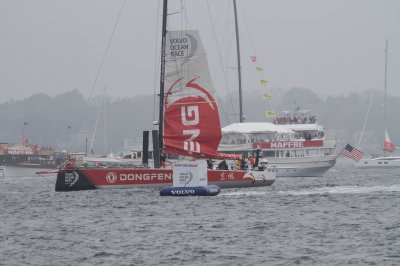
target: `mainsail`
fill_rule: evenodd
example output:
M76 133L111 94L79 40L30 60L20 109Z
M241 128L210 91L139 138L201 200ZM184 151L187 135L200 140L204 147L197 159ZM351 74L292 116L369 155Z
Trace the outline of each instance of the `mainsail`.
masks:
M221 129L217 105L214 99L215 92L212 83L210 75L206 56L198 31L192 30L186 31L168 31L166 40L165 77L165 102L164 121L165 125L163 134L164 142L164 147L163 151L168 154L175 154L199 157L220 157L220 155L216 152L221 138Z

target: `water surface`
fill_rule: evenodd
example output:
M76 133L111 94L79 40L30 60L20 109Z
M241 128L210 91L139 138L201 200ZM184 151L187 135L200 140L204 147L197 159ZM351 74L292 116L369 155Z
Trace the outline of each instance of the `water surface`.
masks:
M54 180L38 177L14 178L0 177L0 265L223 265L400 265L400 170L373 170L355 169L351 166L339 163L322 178L279 178L272 187L224 190L217 197L188 197L182 198L160 197L157 190L139 189L103 190L71 192L54 192Z

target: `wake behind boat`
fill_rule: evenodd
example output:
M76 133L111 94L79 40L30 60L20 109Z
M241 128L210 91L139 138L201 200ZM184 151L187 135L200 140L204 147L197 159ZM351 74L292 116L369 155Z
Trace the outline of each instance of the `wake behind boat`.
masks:
M166 31L167 1L164 0L163 11L162 50L161 63L159 131L153 130L153 148L154 168L147 167L147 155L148 139L144 138L144 161L143 166L130 168L120 167L82 167L78 165L70 158L58 173L56 185L56 191L63 191L108 188L117 188L137 186L142 187L160 187L172 185L173 167L169 168L163 164L166 156L182 156L199 160L204 160L212 158L221 160L230 159L240 159L236 156L217 152L218 147L221 137L221 129L218 108L214 98L214 90L208 68L207 60L200 37L197 31ZM230 188L264 186L269 186L275 181L276 173L268 168L256 165L254 169L244 170L220 169L207 169L208 181L209 185L217 185L222 188ZM164 95L164 87L168 88Z

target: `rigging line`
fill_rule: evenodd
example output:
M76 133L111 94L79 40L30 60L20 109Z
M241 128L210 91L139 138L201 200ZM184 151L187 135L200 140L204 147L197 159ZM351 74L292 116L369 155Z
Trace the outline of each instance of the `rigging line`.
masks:
M228 7L226 8L227 12L226 15L226 19L227 23L225 23L226 27L225 30L226 34L225 42L226 40L225 58L226 60L225 65L227 69L233 69L238 70L237 62L233 56L230 56L232 52L236 52L235 48L236 46L236 32L233 30L232 32L232 24L236 23L230 20L230 16L234 14L229 6L230 6L230 1L227 1ZM233 119L234 121L236 116L239 116L239 122L240 120L240 116L239 111L235 110L239 107L237 105L235 109L235 105L232 103L239 101L239 100L234 99L228 88L227 103L231 105L231 110L229 110L229 106L227 107L228 109L225 113L227 117L228 122L231 123L230 118L233 114ZM240 89L235 84L233 90ZM231 64L230 60L234 60L233 66L229 66ZM232 72L231 71L227 73L229 76ZM238 74L233 74L236 75Z
M218 7L213 9L213 12L214 10L216 15L217 13L214 23L216 26L219 22L218 21L218 19L223 16L218 16L218 14L220 14L223 7L222 6L223 2L221 1L219 1L220 3ZM205 39L207 42L207 47L212 47L213 44L211 44L214 36L212 33L207 33L207 38ZM228 31L223 31L226 32Z
M99 79L101 71L102 71L105 60L108 54L109 49L111 45L112 40L116 31L117 26L119 22L121 15L127 0L123 0L116 20L111 34L108 40L107 45L100 64L94 81L91 87L91 88L86 104L85 108L80 120L78 127L78 131L79 131L81 127L83 122L83 118L85 117L88 107L91 98L95 87L96 87L98 79ZM72 145L71 143L70 152L72 149Z
M236 50L232 47L236 45L235 44L236 33L232 32L230 36L228 32L227 35L227 39L226 37L227 42L226 47L227 47L226 52L226 62L225 64L227 68L228 69L237 71L238 67L236 63L230 64L231 62L228 60L233 58L228 55L235 51ZM235 105L232 103L239 101L239 98L236 100L229 91L227 98L228 100L231 105L232 110L231 111L232 113L227 112L227 115L240 116L238 108L238 106L237 105L235 109ZM233 90L239 90L238 85L237 83L233 85ZM237 75L237 72L234 73L236 74L232 74L232 71L228 72L229 75Z
M180 3L179 15L180 13L180 21L181 39L183 36L183 31L188 29L188 21L185 16L185 10L186 12L185 5L186 4L184 0L180 0L179 5ZM183 61L184 60L179 60L175 62L176 64L177 69L181 69L182 71L184 70ZM181 87L181 89L185 86L183 83L180 83ZM187 71L189 71L189 67L190 67L189 65ZM179 68L178 66L179 64Z
M242 8L241 4L239 0L238 2L240 6L240 10L242 14L243 20L244 20L247 31L249 38L254 54L256 55L256 51L255 47L254 42L251 36L249 27L247 22L246 15L245 15L243 7Z
M104 121L103 119L104 136L104 154L106 157L107 153L107 110L106 93L106 87L104 87L104 94L103 105L104 103L103 113Z
M224 109L223 103L217 92L217 91L214 86L216 100L221 104L218 104L220 112L221 111L222 111L221 113L225 114L225 117L227 117L227 113ZM216 67L211 75L211 68L210 71L210 75L212 76L212 80L215 81L217 78L219 74L219 69L221 68ZM213 34L211 33L212 34L208 34L206 41L207 41L207 47L211 47L211 43L213 38ZM220 5L215 9L213 10L216 10L216 14L218 14L221 12L222 6L222 1L220 1ZM224 32L226 33L227 31L225 30ZM219 17L218 15L217 18Z
M156 98L157 93L156 93L158 81L159 72L158 71L158 62L160 61L160 57L161 55L157 52L159 51L158 46L159 40L158 42L159 30L159 20L160 2L161 0L158 1L157 9L156 30L154 31L156 36L155 47L156 53L155 51L154 64L154 74L153 95L153 116L152 121L156 121L156 114L158 114L158 105L156 106ZM152 127L153 131L156 126L156 125L153 124Z
M220 98L214 86L214 88L215 94L214 94L219 107L218 109L226 116L223 117L229 118L228 113L225 109L225 105L224 107L225 102ZM212 80L216 80L219 74L220 67L219 69L217 66L214 70L214 72L212 75ZM219 14L221 12L222 6L222 2L221 0L220 4L216 10L216 14ZM209 38L207 40L208 42L212 42L210 41L213 40L218 41L213 37L215 36L211 33ZM211 24L217 24L217 22L215 21ZM208 44L208 47L212 46L210 45L212 44ZM219 16L217 15L217 20ZM223 32L227 32L226 30ZM211 75L211 71L210 69L210 73ZM222 70L223 68L223 67L221 68ZM221 74L224 75L224 74L225 73Z
M183 8L183 12L185 17L185 20L187 24L187 28L192 28L187 12L187 8ZM186 3L183 4L182 3L183 7L187 7L187 5L186 1L182 1Z
M370 110L372 106L373 99L375 98L374 96L376 92L376 90L372 89L371 88L371 92L369 105L367 111L367 112L364 123L363 128L361 132L357 148L361 148L361 144L363 137L364 132L366 127L366 125L369 115ZM376 73L374 85L372 88L376 88L378 87L377 85L379 78L381 74L379 71L374 72Z
M358 144L358 148L360 148L361 143L363 136L366 126L366 125L369 115L370 110L372 105L373 99L373 98L375 91L373 91L375 90L371 91L371 93L369 105L368 107L366 116L364 122L363 128L361 132Z
M56 184L54 182L50 180L46 177L41 174L38 175L46 182L46 183L51 185L53 186Z
M236 48L236 32L233 30L232 32L232 24L234 24L235 23L230 20L230 16L234 14L231 8L229 8L230 4L230 1L227 1L228 8L227 6L226 11L227 9L226 17L226 21L225 26L226 24L225 33L226 33L225 38L225 43L226 41L225 48L226 46L225 53L225 66L229 69L233 69L237 70L238 68L239 67L235 66L229 67L230 63L230 59L235 61L232 65L236 65L236 61L235 58L231 56L232 51L237 51L232 47L235 46ZM228 91L227 97L227 101L228 105L230 104L232 109L230 114L229 106L226 107L229 109L226 112L224 109L228 122L231 123L230 118L231 114L234 118L238 115L240 116L239 112L237 111L233 102L237 102L239 99L238 100L234 99L233 98L232 94ZM232 85L234 86L234 90L239 88L236 88L237 83L236 85ZM229 76L232 72L231 71L227 73Z
M244 9L241 4L239 0L238 2L240 6L240 9L244 22L248 35L249 41L250 39L251 46L253 50L254 55L257 56L257 52L255 46L248 24L246 17L246 15L244 11ZM269 100L271 110L275 112L275 109L272 103L272 100ZM263 79L264 77L261 72L260 74L261 78ZM259 59L256 60L260 62L261 62ZM262 64L258 64L262 66Z
M218 44L217 39L215 28L215 27L211 13L210 6L209 7L209 2L208 0L206 1L207 5L208 14L210 18L213 32L213 35L216 43L218 54L218 58L220 63L222 67L221 67L223 74L225 83L229 93L230 95L230 89L228 83L226 74L225 69L223 65L223 61L221 57L221 52ZM230 101L232 109L234 110L232 101ZM227 119L229 123L230 122L228 117Z
M101 113L101 109L102 109L104 102L104 98L102 102L100 105L97 116L95 124L94 130L91 141L90 146L90 152L92 152L93 148L94 140L97 129L98 121L99 123L99 118Z
M230 57L228 55L230 54L231 48L230 43L231 45L234 41L234 35L233 33L231 38L229 35L229 34L232 30L231 24L230 21L230 13L231 9L230 8L226 8L226 22L228 23L224 23L225 27L225 47L226 47L224 56L226 61L225 63L228 67Z

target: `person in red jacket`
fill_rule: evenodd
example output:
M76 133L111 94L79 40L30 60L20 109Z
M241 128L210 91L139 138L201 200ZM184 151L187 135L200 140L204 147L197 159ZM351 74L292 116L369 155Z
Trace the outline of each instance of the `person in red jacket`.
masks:
M248 159L249 164L251 167L251 169L254 169L255 159L251 154Z

